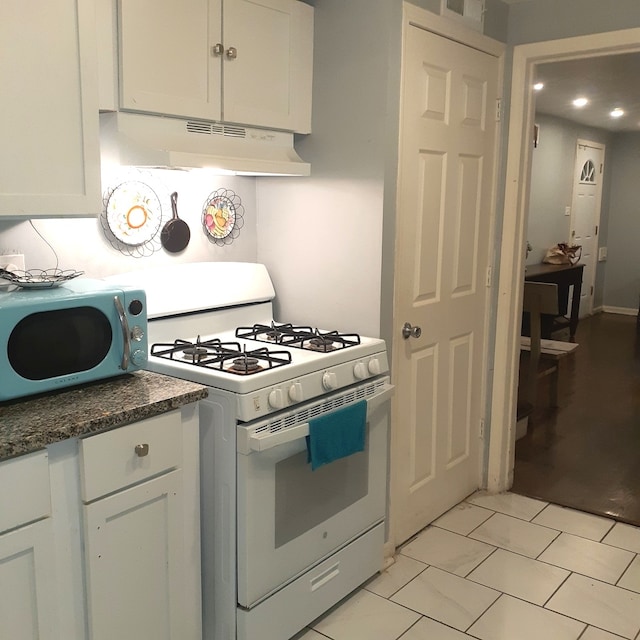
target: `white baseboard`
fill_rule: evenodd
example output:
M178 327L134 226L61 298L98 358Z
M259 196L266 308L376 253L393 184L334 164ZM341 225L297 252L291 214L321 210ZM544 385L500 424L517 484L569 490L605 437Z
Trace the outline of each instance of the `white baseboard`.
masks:
M638 309L633 308L617 307L603 305L602 310L606 313L610 313L622 315L633 316L638 316Z

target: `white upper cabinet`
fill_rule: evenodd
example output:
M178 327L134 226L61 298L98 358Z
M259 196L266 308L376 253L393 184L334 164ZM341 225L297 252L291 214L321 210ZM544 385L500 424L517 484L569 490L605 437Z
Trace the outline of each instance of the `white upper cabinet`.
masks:
M296 0L122 0L119 4L120 84L120 108L124 109L308 133L310 129L313 40L313 8Z
M31 3L20 0L1 0L0 5L0 82L3 98L0 112L0 216L24 216L91 215L100 211L101 203L99 155L98 108L95 50L95 18L92 1L83 0L39 0Z

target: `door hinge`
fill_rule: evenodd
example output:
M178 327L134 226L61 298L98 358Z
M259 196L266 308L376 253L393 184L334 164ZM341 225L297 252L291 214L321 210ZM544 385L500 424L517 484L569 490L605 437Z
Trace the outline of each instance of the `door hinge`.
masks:
M599 227L599 225L596 225L595 230L595 235L598 235Z
M496 101L496 122L501 122L502 105L502 101L501 98L497 98Z
M594 292L594 288L592 285L590 288L590 294L592 297Z
M486 281L486 287L490 288L492 285L492 267L490 264L487 268Z
M484 419L480 419L479 431L479 435L480 439L484 439L485 424L485 420Z

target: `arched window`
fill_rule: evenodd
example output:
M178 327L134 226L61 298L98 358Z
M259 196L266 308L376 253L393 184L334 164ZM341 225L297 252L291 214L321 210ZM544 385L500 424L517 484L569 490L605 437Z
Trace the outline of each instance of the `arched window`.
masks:
M580 182L585 183L594 184L596 181L596 172L594 163L590 160L587 160L583 166L581 173Z

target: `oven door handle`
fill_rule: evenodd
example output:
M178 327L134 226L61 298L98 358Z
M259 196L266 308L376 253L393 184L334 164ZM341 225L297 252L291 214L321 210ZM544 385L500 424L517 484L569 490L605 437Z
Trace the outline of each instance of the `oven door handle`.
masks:
M249 437L249 446L252 451L259 452L267 450L277 446L295 441L303 438L309 435L309 422L299 424L289 428L272 433L267 432L259 434L254 434ZM367 414L375 410L385 402L389 400L394 391L394 386L387 383L374 395L367 399Z

